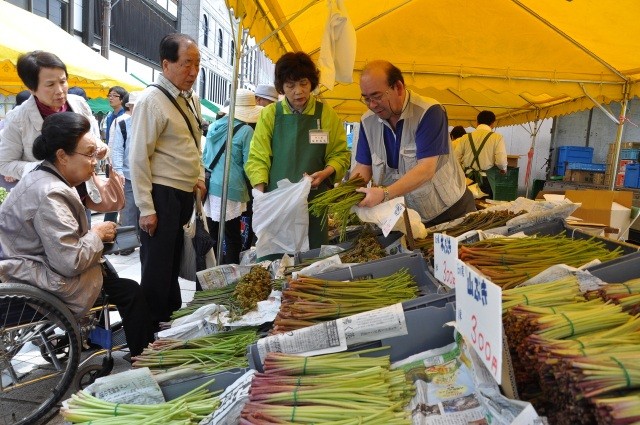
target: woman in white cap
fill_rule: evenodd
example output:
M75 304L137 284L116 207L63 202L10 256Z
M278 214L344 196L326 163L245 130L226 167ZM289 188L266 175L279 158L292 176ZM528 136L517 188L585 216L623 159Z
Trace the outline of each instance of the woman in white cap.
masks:
M262 107L256 104L255 94L251 91L246 89L238 89L235 102L231 159L231 166L229 171L227 200L225 220L225 253L222 257L216 253L220 264L238 264L242 246L241 231L241 215L247 208L247 203L250 199L244 173L244 165L248 157L250 144L253 134L253 128L259 117ZM224 168L226 153L226 143L229 124L229 114L211 124L207 136L203 154L203 161L208 176L207 181L209 185L207 199L204 204L204 209L206 214L211 236L216 240L218 233L220 214ZM228 107L221 110L228 114Z
M271 85L261 84L256 87L255 98L256 96L256 104L263 107L275 102L278 101L279 96L277 91L275 87Z

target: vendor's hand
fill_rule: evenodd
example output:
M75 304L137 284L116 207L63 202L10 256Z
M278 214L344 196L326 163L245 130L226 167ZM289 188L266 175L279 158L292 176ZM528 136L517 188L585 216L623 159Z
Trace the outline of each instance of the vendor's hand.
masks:
M507 171L508 170L504 170L500 169L499 172L500 174L505 175L506 175Z
M362 188L357 188L355 192L365 193L365 198L357 205L360 207L373 207L383 202L384 198L384 189L381 187L366 187Z
M157 218L157 214L153 214L145 216L141 216L139 220L139 226L141 230L149 234L150 237L153 237L156 229L158 220Z
M18 180L10 176L4 176L4 180L9 183L13 183L14 182Z
M317 188L329 177L333 174L334 170L330 165L324 169L313 173L310 175L304 173L304 176L308 176L312 178L311 187L313 189Z
M194 194L198 188L200 191L201 199L205 199L207 192L206 186L204 181L202 180L198 180L196 184L193 188L193 190Z
M252 188L255 189L263 193L265 192L266 184L264 183L259 183Z
M117 232L116 227L116 223L112 222L100 222L102 223L93 224L90 231L94 233L100 237L101 241L106 242L111 242L115 240Z

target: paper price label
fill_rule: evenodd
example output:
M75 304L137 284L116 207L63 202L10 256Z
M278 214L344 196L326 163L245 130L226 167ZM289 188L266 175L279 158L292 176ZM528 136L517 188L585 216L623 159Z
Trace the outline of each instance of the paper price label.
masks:
M381 228L384 236L388 236L388 235L404 212L405 208L403 204L400 203L396 204L392 213L388 218L386 218L382 224Z
M456 285L456 273L455 269L458 261L458 240L454 237L439 233L434 233L434 275L438 280L450 288L454 288Z
M456 321L458 329L465 338L473 347L487 368L500 385L502 374L502 349L503 345L502 322L502 297L501 288L475 272L462 261L458 260L456 271L457 284L455 288L456 298Z

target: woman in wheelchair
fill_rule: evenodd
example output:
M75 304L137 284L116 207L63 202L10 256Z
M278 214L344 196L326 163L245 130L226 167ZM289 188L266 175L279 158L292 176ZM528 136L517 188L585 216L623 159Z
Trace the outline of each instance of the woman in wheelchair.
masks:
M33 151L35 158L44 161L20 181L0 207L0 281L24 283L36 286L55 295L65 303L77 318L82 317L93 306L103 287L111 303L116 305L122 318L125 335L132 356L139 354L153 339L153 330L148 307L139 285L133 280L121 278L104 266L103 243L113 241L116 235L116 224L109 222L98 223L89 228L84 206L75 187L91 178L96 162L97 144L90 131L90 121L82 115L72 112L62 112L48 116L44 121L41 134L34 140Z

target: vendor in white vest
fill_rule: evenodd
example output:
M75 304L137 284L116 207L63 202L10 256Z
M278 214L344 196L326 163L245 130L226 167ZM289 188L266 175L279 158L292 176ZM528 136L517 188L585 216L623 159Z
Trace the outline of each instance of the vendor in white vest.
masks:
M372 207L396 197L404 196L408 207L417 211L427 226L449 221L476 210L473 195L466 187L464 175L453 154L449 137L447 111L436 100L422 97L406 89L401 71L390 62L377 60L367 64L363 69L360 80L361 99L370 110L362 116L356 156L356 164L351 174L360 174L366 181L373 180L373 187L357 189L367 195L358 206Z

